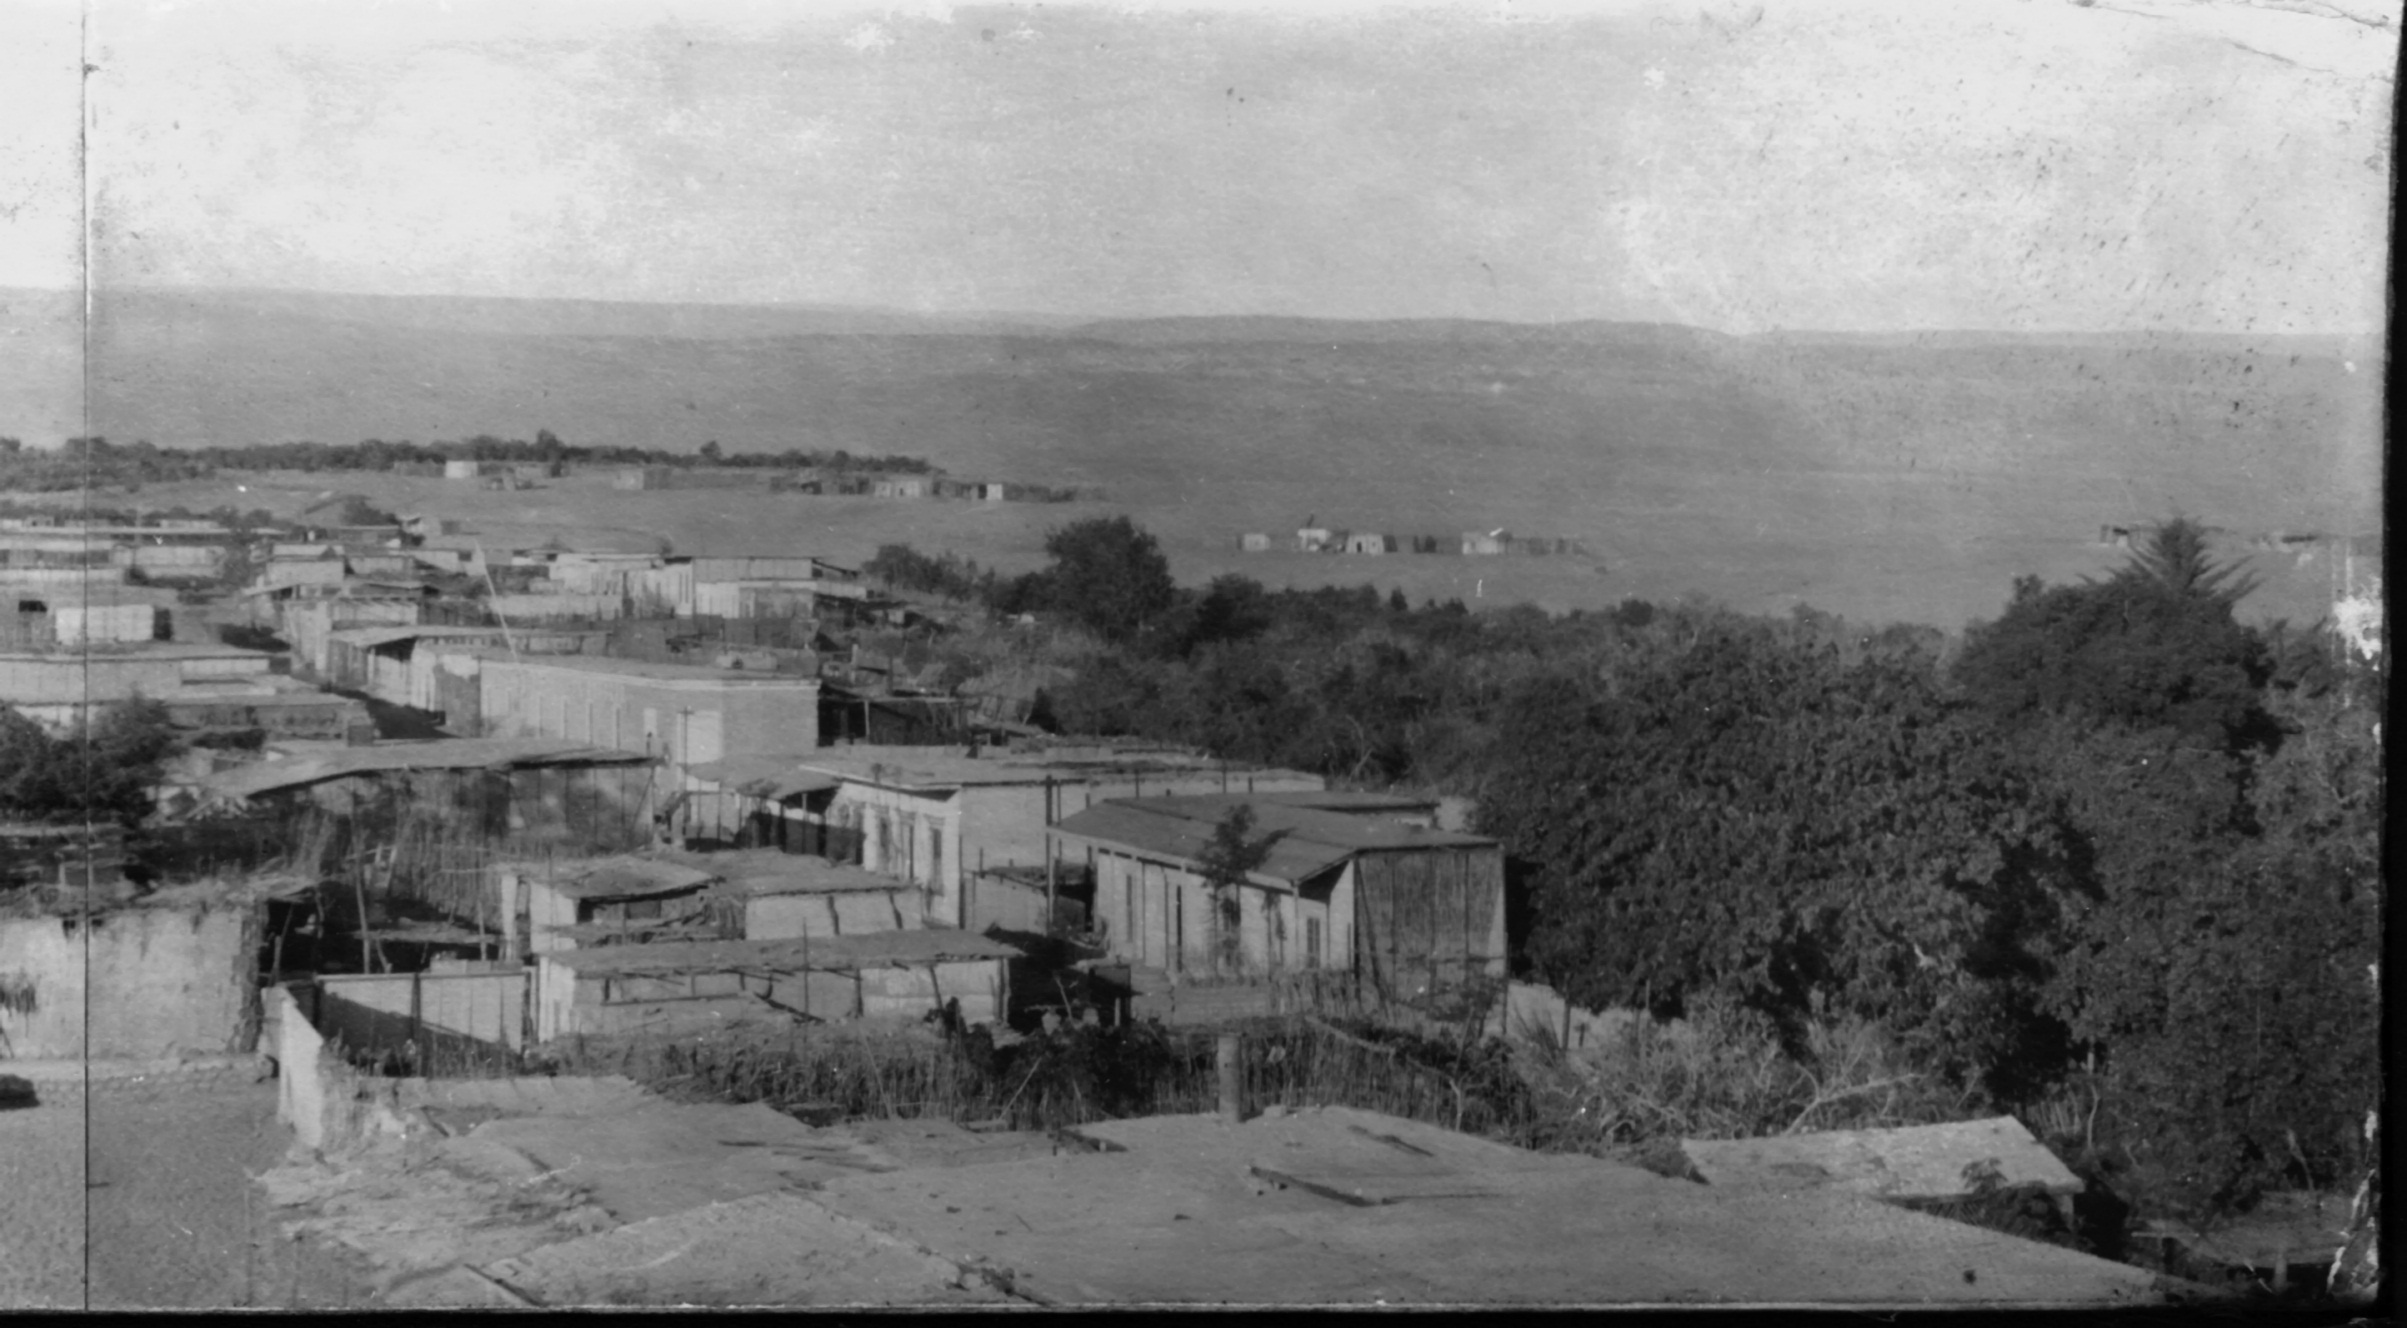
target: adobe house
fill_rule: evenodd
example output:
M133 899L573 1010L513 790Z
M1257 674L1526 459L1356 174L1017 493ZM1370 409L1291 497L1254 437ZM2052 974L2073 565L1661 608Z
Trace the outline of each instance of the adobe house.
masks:
M1395 551L1396 543L1391 535L1373 532L1354 532L1347 537L1345 543L1345 553L1360 555L1382 555Z
M1373 802L1348 805L1325 794L1288 797L1214 795L1106 801L1067 817L1053 828L1064 844L1089 851L1095 884L1092 916L1114 958L1175 973L1228 973L1259 976L1314 970L1346 971L1384 991L1411 991L1504 971L1506 944L1502 851L1493 839L1436 830ZM1269 844L1267 858L1234 891L1234 936L1227 936L1201 861L1219 823L1241 804L1253 809L1253 840Z
M1296 531L1296 550L1303 553L1319 553L1327 551L1343 537L1327 528L1306 525Z
M1496 556L1505 554L1510 549L1511 539L1505 528L1487 532L1465 532L1461 538L1461 553L1466 556Z
M29 1060L152 1059L184 1054L238 1054L253 1050L261 1018L258 974L268 904L305 894L311 883L279 875L197 882L134 898L131 885L109 892L116 870L101 870L108 849L78 845L90 858L96 890L86 892L71 849L60 874L74 885L18 891L0 911L0 991L12 998L0 1001L0 1066L15 1058ZM21 841L16 827L0 826L0 837Z
M682 766L765 752L808 750L818 745L818 679L581 655L509 658L488 650L477 653L479 723L486 734L556 737L660 756Z
M1270 549L1272 541L1268 533L1248 532L1240 537L1240 550L1246 552L1266 552Z

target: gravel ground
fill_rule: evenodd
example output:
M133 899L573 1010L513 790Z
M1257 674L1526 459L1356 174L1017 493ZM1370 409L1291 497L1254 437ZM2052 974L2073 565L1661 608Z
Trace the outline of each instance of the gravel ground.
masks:
M86 1175L80 1093L70 1102L46 1085L41 1106L0 1111L0 1309L82 1307L84 1257L83 1200Z
M330 1252L283 1237L253 1178L282 1158L290 1135L275 1119L275 1084L253 1082L248 1070L219 1068L110 1081L42 1083L40 1106L0 1113L0 1309L43 1307L110 1308L337 1307L364 1303L366 1283L354 1264Z

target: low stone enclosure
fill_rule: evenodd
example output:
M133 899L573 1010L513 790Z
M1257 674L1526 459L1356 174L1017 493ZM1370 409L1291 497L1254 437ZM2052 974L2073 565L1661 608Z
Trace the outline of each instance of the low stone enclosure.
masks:
M257 1038L261 1011L256 977L261 912L257 899L235 891L197 890L94 908L29 910L0 918L0 1065L9 1060L151 1059L250 1052Z

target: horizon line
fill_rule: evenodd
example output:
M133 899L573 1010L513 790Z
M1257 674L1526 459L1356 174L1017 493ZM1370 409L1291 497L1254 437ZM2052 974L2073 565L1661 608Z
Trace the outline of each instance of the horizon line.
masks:
M702 308L716 310L870 315L941 322L981 320L1051 325L1055 331L1102 323L1281 321L1361 325L1450 323L1538 329L1595 325L1677 328L1739 339L1802 335L1845 337L1908 337L1938 335L1976 335L2006 337L2120 337L2311 338L2386 341L2387 327L2276 332L2208 327L1912 325L1873 328L1783 324L1744 333L1661 318L1594 316L1539 320L1443 313L1366 316L1260 311L1239 312L1103 313L1001 308L930 310L869 304L703 299L670 300L604 295L537 295L369 291L320 287L226 286L129 283L111 286L0 286L0 291L83 297L88 307L93 296L106 294L261 295L404 301L462 301L522 305L602 305L632 309Z

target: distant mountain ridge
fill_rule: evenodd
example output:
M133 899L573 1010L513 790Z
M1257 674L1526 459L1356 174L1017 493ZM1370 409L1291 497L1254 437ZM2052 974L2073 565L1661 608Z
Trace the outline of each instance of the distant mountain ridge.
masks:
M1238 342L1475 342L1553 340L1608 342L1650 339L1771 345L1943 349L2046 346L2239 353L2252 348L2329 356L2382 354L2387 340L2381 333L2268 334L2151 329L2037 330L1940 328L1870 331L1783 328L1744 334L1673 323L1592 319L1542 323L1444 317L1362 320L1286 315L1184 315L1108 317L1021 311L930 312L866 306L635 301L335 292L257 288L131 287L94 291L95 307L122 317L281 316L398 327L520 335L607 336L732 339L857 335L1048 336L1136 344ZM0 288L0 320L13 313L71 317L85 299L81 291Z

